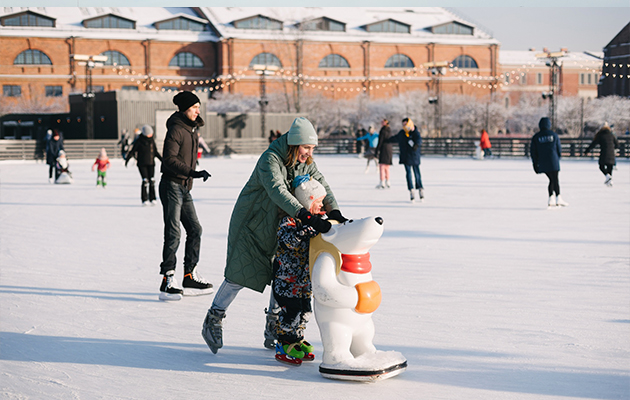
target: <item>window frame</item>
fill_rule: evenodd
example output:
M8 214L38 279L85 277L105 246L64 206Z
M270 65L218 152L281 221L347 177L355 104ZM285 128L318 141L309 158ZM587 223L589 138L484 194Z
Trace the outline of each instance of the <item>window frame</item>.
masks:
M458 56L450 63L455 67L456 67L460 69L479 69L479 68L478 64L474 58L466 54L462 54ZM474 65L475 66L470 66L468 65L471 61ZM459 65L461 64L461 60L464 60L464 65Z
M278 66L276 67L283 68L282 63L278 57L274 54L269 52L262 52L253 57L249 65L250 69L253 65L257 64L259 65L274 66ZM265 56L266 59L265 62L260 62L260 60L256 60L261 56ZM277 60L277 63L273 62L269 63L267 59L272 59L270 60L275 61Z
M63 86L61 85L46 85L45 88L45 97L63 97Z
M411 25L396 20L391 18L379 21L369 24L365 25L365 30L370 33L380 33L411 34ZM402 31L396 29L392 30L388 29L389 30L374 30L373 28L379 26L386 26L403 27L406 29Z
M21 89L21 85L16 85L6 84L8 85L3 85L3 97L21 97L22 92Z
M52 61L48 55L42 51L37 49L26 49L18 54L13 61L13 65L27 66L28 65L38 66L45 65L53 65ZM42 57L44 62L35 63L35 55L42 61ZM23 62L18 62L18 58L23 55ZM30 63L29 61L30 56Z
M333 54L328 54L328 55L321 59L318 65L318 68L323 69L350 69L350 65L347 59L339 54L335 53L331 53ZM331 60L331 59L336 61L339 60L344 60L341 64L345 63L345 65L327 65L322 66L322 62L323 64L325 60L326 61L326 65L330 63L326 60ZM336 62L333 62L333 64L336 64Z
M108 53L118 56L118 58L122 57L125 62L126 60L126 64L124 63L116 63L117 67L118 65L127 66L131 66L129 59L121 52L116 50L108 50L103 52L99 55L107 56L108 57L107 61L104 62L104 65L111 66L115 65L114 64L114 58L116 58L109 55L111 54L105 54Z
M56 27L56 19L46 16L27 10L28 11L21 12L0 17L0 25L7 27L20 27L24 26L33 27L43 27L45 28ZM11 20L18 18L18 24L6 24L7 20L11 21ZM26 24L22 23L22 19L26 16ZM35 24L31 24L30 22L31 18L35 20ZM46 21L46 24L40 24L41 21Z
M389 69L406 69L413 68L416 66L413 62L410 57L402 53L396 53L388 58L384 66L384 68ZM402 59L409 62L411 65L402 66L396 65L392 66L388 66L388 63L393 59L397 57L399 59L391 62L395 64L400 64L400 59Z
M263 30L278 30L282 31L284 27L282 21L265 16L261 14L258 14L253 16L233 21L232 24L236 29ZM264 26L259 22L264 21L265 22ZM255 24L254 21L258 21Z
M191 52L183 51L174 55L167 66L175 68L204 68L205 66L202 59L198 56ZM183 55L186 57L190 56L193 65L179 65L179 58ZM194 65L196 62L197 59L201 65L199 66ZM177 59L176 65L173 65L173 61Z
M136 30L136 21L110 13L83 20L82 25L87 29L125 29ZM113 26L109 23L110 26L94 26L94 23L101 22L101 25L104 25L103 21L116 21L117 26ZM120 26L120 22L125 22L130 26Z

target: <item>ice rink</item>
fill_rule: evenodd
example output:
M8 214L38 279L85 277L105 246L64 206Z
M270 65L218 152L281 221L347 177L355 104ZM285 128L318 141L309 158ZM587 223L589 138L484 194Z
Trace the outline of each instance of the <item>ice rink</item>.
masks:
M561 192L569 207L547 210L546 176L534 174L529 159L497 159L423 158L421 167L426 199L421 203L410 204L402 166L392 165L392 189L378 190L374 166L365 174L365 160L352 156L315 156L318 166L328 180L346 217L382 216L386 232L371 251L373 275L383 291L383 302L374 315L377 349L400 351L408 360L408 369L397 377L370 384L332 381L321 377L318 371L322 350L316 321L309 322L306 337L315 347L316 361L296 368L279 363L262 345L267 295L243 289L229 310L224 321L224 347L215 355L209 351L199 332L213 296L187 297L177 303L158 301L163 224L161 206L141 207L139 174L134 164L125 169L121 159L112 160L107 189L97 188L91 160L69 160L75 182L71 185L48 184L46 165L33 162L0 162L0 398L13 399L407 399L630 399L630 162L619 160L612 188L606 187L595 160L562 160L560 176ZM256 157L202 158L201 166L213 175L207 182L197 181L192 192L203 231L199 272L217 287L222 282L228 224L233 204L255 165ZM181 283L183 242L179 251L177 278Z

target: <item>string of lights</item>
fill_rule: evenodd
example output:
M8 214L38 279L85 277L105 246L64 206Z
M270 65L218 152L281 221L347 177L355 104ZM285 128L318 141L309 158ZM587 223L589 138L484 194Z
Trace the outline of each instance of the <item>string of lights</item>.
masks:
M407 82L418 81L418 77L423 78L422 74L426 74L428 70L421 66L369 78L361 77L332 78L302 74L286 69L281 69L275 72L275 77L315 90L357 93L386 89ZM158 78L135 71L129 67L114 65L113 71L139 86L143 86L149 90L164 91L178 91L181 85L197 86L196 91L207 92L217 91L230 86L244 78L249 78L246 69L241 69L237 73L218 76L208 79L200 79L196 80L184 79ZM478 89L496 89L521 82L528 72L537 66L532 63L497 75L483 75L457 67L451 64L447 70L464 83ZM570 64L565 62L565 66L570 65L577 66L586 72L593 73L601 73L601 71L573 60ZM605 77L630 79L630 74L611 72L604 72ZM604 63L605 67L620 68L630 68L630 64ZM359 87L348 87L352 83L360 85Z

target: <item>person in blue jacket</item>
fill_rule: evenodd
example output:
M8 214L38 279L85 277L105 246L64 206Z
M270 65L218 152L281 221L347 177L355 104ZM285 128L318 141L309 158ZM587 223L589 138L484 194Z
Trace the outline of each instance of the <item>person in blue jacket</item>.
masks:
M548 202L548 207L559 206L568 206L568 204L562 200L560 193L559 179L558 175L560 170L561 146L559 136L555 132L551 130L551 122L549 118L543 117L539 122L540 131L533 136L531 142L531 157L534 171L538 174L545 173L549 179L548 192L549 197Z
M373 125L370 125L366 134L360 137L356 138L357 141L367 140L368 147L364 153L365 158L367 159L367 163L365 173L368 173L369 169L370 161L373 160L378 169L378 161L375 155L375 150L378 144L379 133L375 132Z
M407 184L410 195L410 201L415 202L414 187L419 191L419 198L422 200L424 196L420 170L420 165L422 138L417 128L409 117L402 120L403 128L395 135L386 140L386 142L397 142L399 147L399 164L403 164L405 168Z

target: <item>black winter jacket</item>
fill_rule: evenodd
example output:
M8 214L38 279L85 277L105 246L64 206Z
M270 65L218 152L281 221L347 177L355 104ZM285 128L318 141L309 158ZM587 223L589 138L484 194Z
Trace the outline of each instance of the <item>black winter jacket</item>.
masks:
M540 131L533 136L531 142L531 150L530 150L534 171L537 173L543 173L547 172L560 171L561 145L559 137L555 132L551 130L551 121L546 117L540 119L539 125Z
M167 131L164 143L161 171L162 175L162 179L167 179L181 184L187 186L189 190L192 189L193 180L191 176L195 170L197 157L198 145L198 136L197 132L198 128L204 125L204 121L199 116L194 122L187 118L183 113L175 112L167 121Z
M585 154L591 151L596 145L600 144L600 149L599 164L604 165L613 165L616 163L615 156L615 150L619 145L618 140L609 128L605 127L599 130L591 143L584 152Z
M392 143L387 143L387 141L391 136L391 129L388 125L384 125L381 129L379 133L379 139L378 144L376 148L376 153L375 155L378 159L379 164L390 165L392 164L393 154L393 147Z
M140 135L133 145L132 149L128 153L126 157L126 163L133 157L135 157L139 166L155 165L155 161L153 160L157 157L161 162L162 158L159 153L153 135L152 137L148 137L144 135Z

